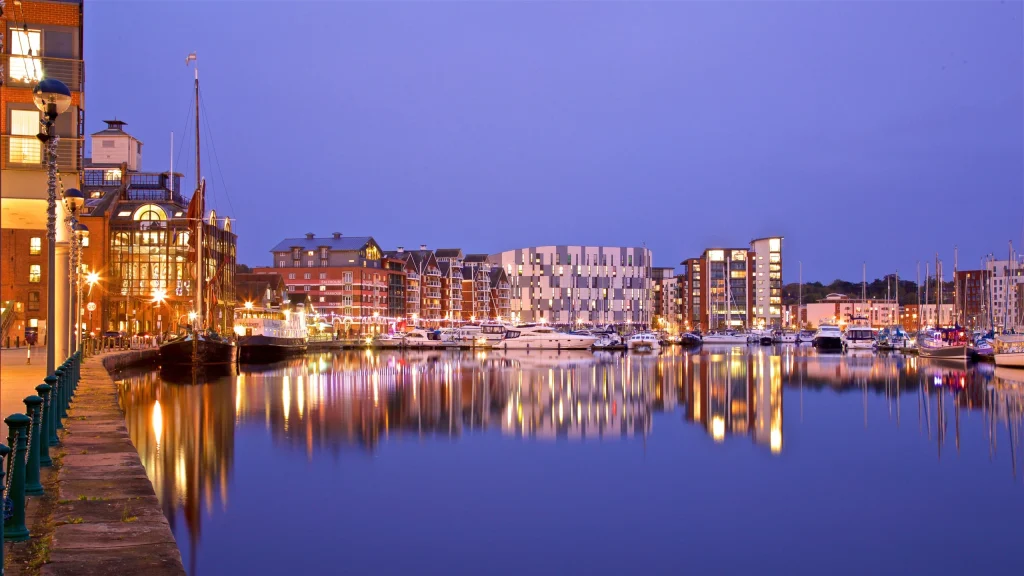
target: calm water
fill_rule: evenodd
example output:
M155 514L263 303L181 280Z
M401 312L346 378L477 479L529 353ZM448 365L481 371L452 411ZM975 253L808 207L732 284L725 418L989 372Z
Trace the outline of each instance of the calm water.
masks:
M154 373L126 374L120 384L129 429L175 533L190 574L680 574L1019 574L1024 573L1024 448L1024 371L998 371L986 365L941 364L903 356L819 356L809 349L723 347L690 353L672 349L659 356L577 353L484 354L361 352L313 355L284 364L248 367L196 384Z

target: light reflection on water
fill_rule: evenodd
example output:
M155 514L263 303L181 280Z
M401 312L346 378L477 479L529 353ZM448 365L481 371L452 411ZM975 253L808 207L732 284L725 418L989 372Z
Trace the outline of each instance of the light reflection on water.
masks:
M966 450L988 450L989 466L1002 466L1021 496L1018 466L1024 405L1024 371L997 371L986 365L944 364L912 357L860 355L819 356L808 349L725 347L690 353L671 349L656 357L583 352L481 353L360 351L310 356L268 366L243 366L221 375L182 379L154 372L128 375L119 383L128 429L176 535L190 573L217 572L254 552L223 544L221 535L213 537L204 553L203 522L214 522L218 532L259 533L255 526L234 520L230 511L251 519L252 493L268 488L277 496L310 489L331 491L337 473L357 486L375 481L374 459L351 460L352 451L402 460L406 438L427 451L423 442L478 438L493 452L512 451L502 438L543 441L570 441L558 448L590 465L599 465L602 450L617 458L610 447L584 451L573 444L622 440L646 454L649 442L692 448L695 440L676 427L701 428L713 444L729 445L746 438L759 453L785 460L790 451L795 462L813 455L789 447L787 432L807 441L817 430L803 426L805 414L814 421L813 407L829 403L836 393L844 409L855 403L863 414L863 425L842 430L855 441L876 442L879 427L886 442L913 433L933 446L938 461ZM300 455L311 475L266 473L288 457L282 453ZM292 519L315 527L334 526L338 518L317 518L317 510L304 510ZM679 464L649 472L685 479L686 457ZM401 521L403 510L382 498L377 511ZM290 564L254 563L254 572L276 573ZM270 449L247 452L236 461L236 442ZM452 516L422 527L429 530L466 519ZM321 459L346 464L340 469L319 467ZM237 492L244 501L234 510L231 496ZM460 482L459 469L453 469L449 481Z

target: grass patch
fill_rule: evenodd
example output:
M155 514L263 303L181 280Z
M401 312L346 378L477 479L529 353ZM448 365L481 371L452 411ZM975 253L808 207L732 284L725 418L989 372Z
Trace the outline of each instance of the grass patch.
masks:
M134 513L132 509L127 505L125 505L122 510L122 514L121 521L127 523L136 522L138 518Z

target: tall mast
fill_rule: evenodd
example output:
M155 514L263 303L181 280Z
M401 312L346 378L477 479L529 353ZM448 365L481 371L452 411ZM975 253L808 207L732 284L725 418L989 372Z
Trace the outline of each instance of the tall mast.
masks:
M930 288L929 290L929 277L930 273L929 269L930 263L926 262L925 271L925 288L924 292L925 296L925 308L929 307ZM922 322L924 319L924 314L923 309L920 315Z
M198 66L194 51L186 57L186 66L192 63L196 63L194 77L196 132L196 183L195 194L199 194L198 207L198 221L196 225L197 234L196 277L196 301L197 327L203 327L207 319L204 298L205 254L204 231L205 196L200 171L200 118Z
M923 314L923 310L921 306L921 288L920 283L921 279L920 270L920 261L918 261L917 266L917 284L916 288L917 296L918 320L917 325L917 330L920 331L921 329L921 319Z
M895 293L894 297L895 309L895 316L898 322L899 317L900 317L899 313L900 309L899 304L899 280L898 269L896 269L895 274Z
M953 320L954 326L960 324L960 313L959 300L960 296L958 272L958 247L954 246L954 297Z
M797 319L797 323L798 329L802 327L801 317L802 318L801 312L802 306L802 261L799 261L798 284L798 298Z
M936 252L935 258L936 256L936 327L941 327L941 315L942 293L942 281L943 281L940 261Z

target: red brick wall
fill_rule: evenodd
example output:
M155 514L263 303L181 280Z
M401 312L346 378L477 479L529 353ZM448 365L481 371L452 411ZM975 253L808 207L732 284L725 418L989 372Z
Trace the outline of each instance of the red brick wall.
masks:
M1 229L0 234L0 301L14 301L15 308L19 312L10 336L19 335L23 340L25 327L29 318L37 318L41 327L46 320L47 282L47 269L46 265L47 243L44 230ZM38 283L28 282L30 267L33 263L40 265L41 275ZM28 310L29 292L39 292L39 310ZM41 238L40 254L30 254L30 240L33 236ZM44 333L42 327L39 334Z

